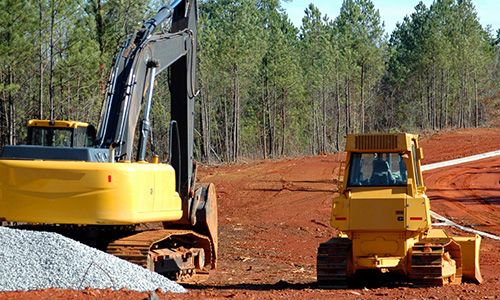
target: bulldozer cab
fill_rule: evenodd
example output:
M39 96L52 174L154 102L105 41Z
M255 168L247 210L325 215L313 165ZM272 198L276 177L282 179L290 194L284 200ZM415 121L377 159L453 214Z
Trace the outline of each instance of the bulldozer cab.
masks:
M346 167L343 184L338 197L334 199L331 222L332 226L349 234L354 232L399 231L405 234L417 236L430 227L429 201L425 194L420 167L420 160L423 156L419 154L417 136L409 134L379 134L377 135L351 135L347 136L346 150L347 154ZM402 244L397 246L398 250L402 248ZM365 214L369 211L374 214Z
M365 189L376 189L386 187L407 187L407 193L413 197L417 195L425 192L422 175L420 168L423 157L422 150L418 145L417 136L409 134L383 134L379 135L350 135L347 137L346 150L347 154L346 171L343 183L339 190L342 193L346 191L360 188Z
M27 144L29 145L55 147L92 147L94 143L96 135L95 127L91 124L82 122L70 121L33 120L28 120L28 129Z

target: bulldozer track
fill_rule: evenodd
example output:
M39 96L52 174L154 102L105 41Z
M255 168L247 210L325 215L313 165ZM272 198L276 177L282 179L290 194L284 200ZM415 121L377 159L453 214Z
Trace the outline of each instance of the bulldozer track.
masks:
M111 254L148 269L154 272L154 250L161 250L162 247L178 251L187 251L185 244L197 248L203 248L207 256L207 262L211 263L213 258L211 243L208 237L199 234L190 230L152 230L141 232L112 241L107 248L107 253ZM208 277L208 269L202 268L194 268L168 273L163 275L175 280L186 283L199 283L205 281Z
M414 286L418 287L425 286L442 286L452 284L460 284L462 279L462 256L460 247L457 243L450 239L425 239L413 246L411 257L411 267L410 278ZM446 271L449 266L456 268L455 272Z
M318 288L335 289L348 288L349 278L348 270L349 262L352 245L352 241L346 238L333 238L326 242L319 245L317 259L317 280Z

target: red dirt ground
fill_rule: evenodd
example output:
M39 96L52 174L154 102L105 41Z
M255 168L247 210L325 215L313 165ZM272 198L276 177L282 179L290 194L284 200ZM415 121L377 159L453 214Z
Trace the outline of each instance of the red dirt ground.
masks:
M202 167L200 182L212 182L216 184L219 204L219 269L212 272L209 279L197 286L186 286L190 292L183 295L155 292L160 299L226 299L329 299L333 298L352 299L366 298L387 299L496 299L500 293L500 273L498 267L500 260L500 242L484 237L481 248L481 270L485 281L483 285L467 284L446 287L416 288L405 286L380 286L341 290L322 290L316 288L315 259L317 247L337 232L329 226L331 202L336 190L339 162L345 156L335 154L275 161L256 161L233 165ZM425 172L424 177L431 203L432 210L451 219L457 223L500 236L500 157ZM500 129L483 128L441 132L420 138L421 145L424 149L424 164L432 163L500 149ZM70 298L93 299L146 299L152 294L127 291L95 290L88 289L81 291L51 289L26 292L0 292L0 299L66 299ZM472 235L453 228L445 228L451 235Z

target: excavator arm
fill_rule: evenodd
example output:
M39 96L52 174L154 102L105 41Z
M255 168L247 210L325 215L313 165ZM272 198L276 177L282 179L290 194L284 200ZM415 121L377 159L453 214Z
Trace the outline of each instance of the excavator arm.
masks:
M170 153L172 165L176 171L181 194L185 194L191 189L193 158L194 104L195 90L196 44L197 36L196 23L197 9L196 0L176 0L170 5L162 7L154 17L144 23L143 27L135 32L123 45L117 58L111 75L107 98L104 106L95 146L102 148L116 147L114 152L115 160L132 161L133 157L134 142L137 124L141 124L136 161L143 161L145 157L146 147L150 129L149 117L154 93L154 80L156 75L170 68L169 84L171 96L171 120L176 122L178 131L170 134L176 134L178 138L170 140L180 145L171 145L171 149L179 153ZM165 34L153 34L159 25L169 19L173 20L170 32ZM143 105L144 111L142 122L138 122Z

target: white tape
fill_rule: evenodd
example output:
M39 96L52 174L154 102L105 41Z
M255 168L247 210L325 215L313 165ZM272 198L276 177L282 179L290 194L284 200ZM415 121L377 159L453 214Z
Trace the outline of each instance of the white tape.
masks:
M452 160L436 163L424 165L421 168L422 172L444 167L460 164L474 161L478 160L492 157L500 155L500 150L496 150L496 151L489 152L481 154L470 156Z

